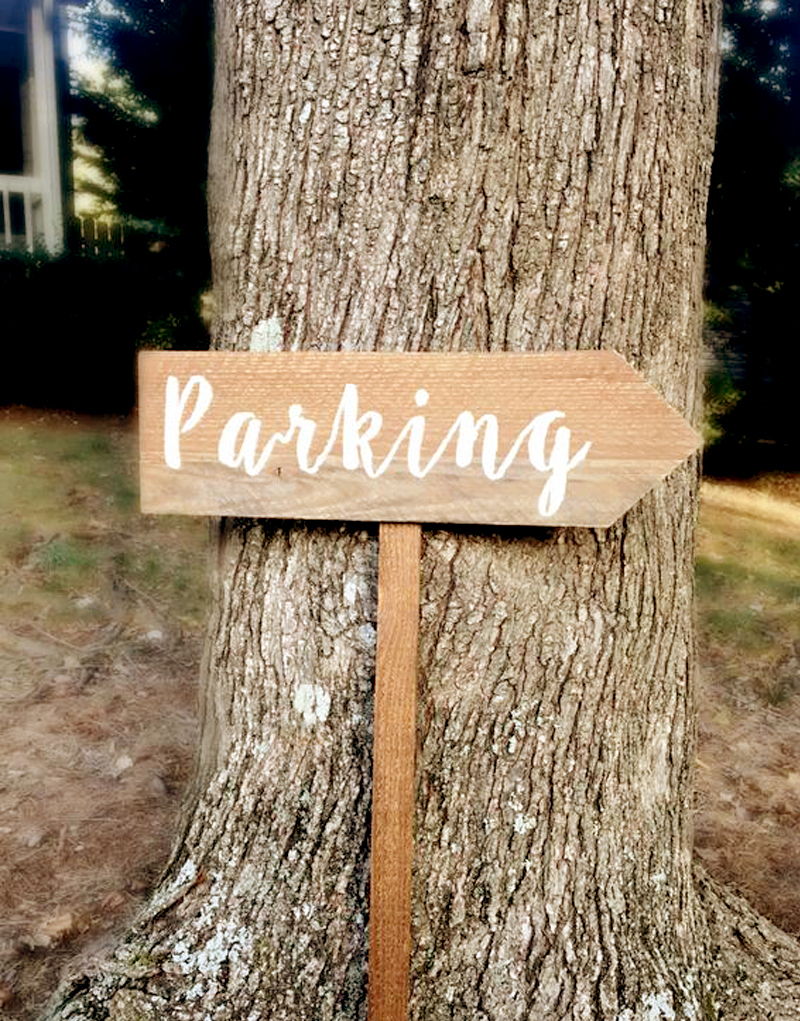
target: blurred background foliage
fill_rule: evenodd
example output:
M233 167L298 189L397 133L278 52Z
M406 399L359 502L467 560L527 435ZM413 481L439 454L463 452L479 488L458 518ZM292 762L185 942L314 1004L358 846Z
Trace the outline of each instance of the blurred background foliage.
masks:
M199 310L199 280L167 251L155 254L147 250L116 255L73 252L58 256L0 253L0 297L5 335L14 341L14 370L0 375L0 405L57 408L92 414L127 414L135 404L135 354L142 347L172 347L189 350L207 347L207 335Z
M87 7L73 9L72 45L81 55L72 61L72 114L82 142L88 147L99 173L93 185L84 178L79 187L112 202L123 222L157 233L187 274L205 283L209 277L206 207L207 150L213 73L211 0L91 0Z
M0 381L0 403L56 408L93 413L127 414L135 403L134 368L136 351L143 346L203 349L209 342L204 317L210 278L205 189L212 80L212 5L204 0L91 0L82 7L69 7L70 95L75 212L66 252L56 255L0 252L0 293L7 335L19 341L15 370ZM88 229L90 241L79 235Z
M88 259L74 251L54 260L42 256L0 259L0 294L16 337L28 328L66 349L66 323L84 346L86 358L106 367L110 394L104 410L129 411L133 392L128 369L138 346L204 347L207 341L200 305L210 282L205 195L208 132L212 86L212 10L210 0L93 0L71 10L71 96L78 209L113 219L126 233L125 249L112 258L90 250ZM800 20L791 0L724 0L723 58L719 126L709 205L706 319L706 470L719 475L747 475L765 469L797 470L794 388L800 365L793 291L800 278L800 106L798 102ZM92 411L77 387L42 386L25 375L19 387L0 395L7 402L46 405L77 401ZM38 294L34 323L24 320L31 296ZM125 383L117 385L116 372L125 369Z
M798 470L798 454L795 393L800 364L795 287L800 283L800 19L791 0L724 0L723 58L718 133L709 204L706 329L709 365L707 375L707 472L746 476L762 469Z

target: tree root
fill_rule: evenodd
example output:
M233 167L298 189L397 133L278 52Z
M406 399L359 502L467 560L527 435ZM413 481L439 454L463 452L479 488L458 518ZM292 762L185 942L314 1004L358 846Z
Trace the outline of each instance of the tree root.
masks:
M714 996L703 1004L702 1021L800 1021L800 944L760 915L742 897L710 878L699 863L695 867L696 891L707 921L708 962ZM132 967L133 963L143 964L141 952L135 963L132 958L135 945L143 944L152 934L131 934L128 942L103 961L96 961L94 976L76 976L62 987L41 1021L153 1021L164 1016L191 1018L192 1010L178 987L187 977L161 974L154 978L154 971L160 972L155 958L148 958L152 967ZM177 1004L170 1006L174 994Z
M699 864L695 863L695 888L701 904L705 911L708 928L710 969L716 976L717 1003L715 1012L710 1016L721 1021L800 1021L800 944L755 911L744 898L713 880Z

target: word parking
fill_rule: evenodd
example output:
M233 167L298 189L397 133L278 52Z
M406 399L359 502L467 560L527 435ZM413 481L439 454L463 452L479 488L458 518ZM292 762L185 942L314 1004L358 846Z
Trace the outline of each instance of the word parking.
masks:
M563 504L569 473L587 457L592 442L585 442L572 454L570 427L558 423L566 417L563 411L552 409L535 414L522 428L506 452L499 450L499 424L497 416L488 412L477 417L468 409L460 411L428 457L422 455L428 423L425 414L414 414L405 421L385 454L377 458L372 448L382 431L385 419L378 409L361 410L358 385L346 382L323 444L318 437L324 435L322 425L305 414L301 404L290 404L284 430L271 432L253 411L238 411L229 416L220 431L216 451L218 463L232 469L242 469L252 478L267 470L277 446L294 445L297 468L305 474L316 475L339 449L342 467L349 471L362 470L370 479L378 479L401 457L412 477L422 479L434 470L448 450L453 453L455 466L465 470L478 460L484 477L493 481L503 478L521 451L533 470L547 477L537 502L541 517L551 517ZM184 384L173 374L166 379L164 415L164 461L171 469L181 470L181 437L197 427L212 406L215 390L205 375L195 374ZM427 406L431 394L421 387L414 393L414 402L419 409Z

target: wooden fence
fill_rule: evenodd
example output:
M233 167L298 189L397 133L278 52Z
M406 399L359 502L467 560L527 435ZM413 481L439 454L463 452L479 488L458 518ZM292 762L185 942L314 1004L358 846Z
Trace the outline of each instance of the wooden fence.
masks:
M69 219L68 230L68 247L73 251L82 251L88 254L101 255L122 255L125 251L127 233L123 224L106 221L89 217L73 217Z

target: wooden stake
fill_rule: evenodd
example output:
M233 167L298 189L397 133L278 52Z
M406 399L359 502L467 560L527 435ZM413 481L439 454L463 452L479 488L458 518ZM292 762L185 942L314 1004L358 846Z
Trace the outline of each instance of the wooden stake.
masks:
M374 721L369 974L369 1021L406 1021L411 940L411 881L415 795L416 707L417 685L421 527L415 524L379 524L379 586Z

